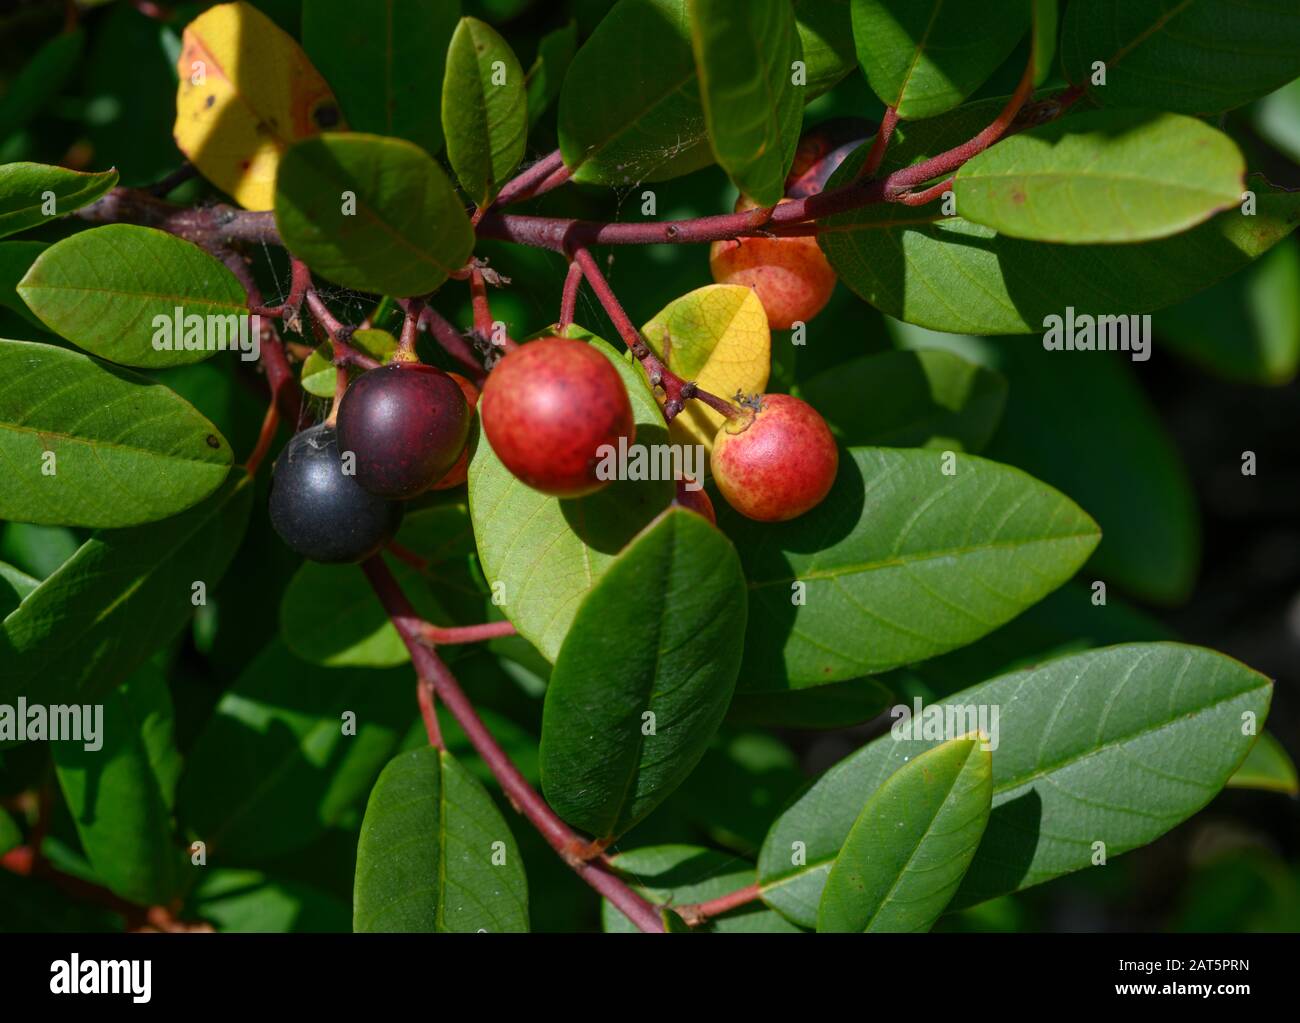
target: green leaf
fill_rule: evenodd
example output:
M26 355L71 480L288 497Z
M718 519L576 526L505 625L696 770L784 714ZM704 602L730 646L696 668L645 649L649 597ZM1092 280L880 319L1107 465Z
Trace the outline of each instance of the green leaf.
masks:
M447 72L442 88L442 118L448 158L464 190L479 208L489 204L524 155L528 126L524 73L510 45L487 24L475 18L462 18L452 37L447 56Z
M884 105L894 107L904 120L932 117L958 106L994 72L1029 28L1030 12L1027 0L990 0L981 4L947 3L943 0L852 0L852 28L859 62L874 92Z
M481 430L473 436L468 477L469 501L483 574L501 595L500 608L519 630L548 660L554 661L581 601L626 544L670 502L675 491L672 481L615 481L591 496L568 501L546 496L522 483L501 464ZM632 407L638 444L667 443L662 416L640 369L627 363L606 342L575 326L566 335L588 341L609 358L625 381Z
M893 698L890 690L875 678L858 678L808 689L736 694L728 711L727 722L735 724L801 729L837 729L863 723L875 717L889 706Z
M61 90L80 63L85 41L85 34L80 28L57 35L40 46L18 74L7 82L7 88L0 102L0 140L5 140L28 124Z
M1292 796L1300 795L1300 786L1295 765L1286 750L1276 738L1265 731L1259 735L1243 763L1227 781L1227 787L1273 791Z
M474 234L456 192L438 164L420 147L400 139L355 133L331 133L300 141L281 158L276 182L275 213L277 227L288 248L321 275L343 287L401 297L429 293L465 264L473 248Z
M792 83L793 64L803 57L790 0L694 0L690 5L693 44L700 93L714 156L741 192L762 206L774 205L784 194L784 182L793 161L803 119L804 91Z
M1257 210L1250 216L1231 208L1192 230L1169 238L1132 244L1060 246L1009 238L956 216L937 220L938 206L902 211L893 204L878 204L827 219L833 229L818 238L839 278L869 304L905 322L953 333L982 334L1042 333L1046 318L1073 306L1077 315L1141 314L1177 303L1244 268L1292 231L1300 220L1300 195L1260 189ZM955 140L970 137L993 120L1005 101L991 100L970 104L935 120L900 126L880 171L885 174L946 149ZM852 179L865 154L865 146L848 156L826 186L831 189Z
M437 108L429 101L442 87L448 45L460 14L459 0L384 0L360 5L349 0L306 0L302 6L302 42L308 56L333 89L349 125L355 130L403 138L434 154L442 147L443 139Z
M19 694L46 704L88 702L131 676L156 649L169 641L193 613L194 584L201 581L212 592L241 542L251 508L253 489L249 477L238 471L216 494L181 515L141 527L98 532L21 603L0 625L0 703L14 703Z
M1057 39L1059 32L1059 9L1058 0L1032 0L1032 51L1035 67L1033 82L1034 87L1041 86L1051 75L1057 49Z
M1100 841L1108 859L1154 840L1208 803L1244 759L1253 736L1242 734L1247 722L1258 728L1267 713L1272 689L1268 679L1230 658L1205 649L1169 643L1123 645L1081 654L985 682L931 707L970 708L954 718L964 732L982 706L991 727L997 709L998 746L993 751L993 809L983 840L951 907L960 908L1091 866ZM895 738L892 734L878 738L829 770L777 820L766 840L757 865L765 901L798 924L813 925L825 880L862 804L906 761L939 744L940 739Z
M564 161L576 182L617 185L668 180L691 172L712 163L692 48L688 0L620 0L576 54L561 90L558 115L559 142Z
M853 824L826 879L818 910L818 932L912 932L929 930L957 890L972 861L989 819L993 787L991 756L983 737L955 738L904 763L873 792Z
M611 860L611 866L626 878L637 892L656 906L682 906L702 903L731 893L754 883L754 866L728 854L693 845L674 844L642 847L617 854ZM710 919L691 931L710 933L796 933L800 930L755 900ZM602 929L608 933L637 933L637 928L620 911L606 900L601 900Z
M1069 494L1096 519L1103 537L1088 568L1146 600L1172 604L1184 598L1194 585L1200 557L1200 526L1196 497L1178 451L1134 373L1116 353L1048 351L1014 338L999 342L1000 368L1012 385L1004 422L986 454L1012 464ZM1106 416L1095 416L1096 408L1106 408Z
M794 7L803 60L806 66L807 83L803 88L804 100L809 101L826 92L855 69L857 65L852 33L850 0L794 0Z
M177 796L178 813L194 837L206 843L209 861L225 865L250 865L308 846L329 827L347 821L364 799L384 765L393 755L416 714L409 670L380 671L347 667L324 671L297 659L275 641L249 664L221 700L189 753Z
M4 618L26 598L39 584L39 580L8 564L0 562L0 619Z
M578 44L578 32L576 22L571 21L564 26L544 35L539 42L537 55L526 76L526 104L529 128L533 127L559 96L564 78L576 52Z
M40 254L48 248L48 243L31 241L0 241L0 306L16 312L28 322L39 329L44 330L44 325L20 298L16 290L18 284Z
M957 208L967 220L993 228L1006 237L1069 244L1137 242L1161 238L1189 229L1241 201L1246 160L1230 137L1193 117L1136 110L1098 110L1053 122L1007 138L971 159L956 173L954 189Z
M486 790L449 754L429 746L399 755L385 767L369 799L358 845L353 928L355 932L527 932L529 923L527 884L520 854L509 827Z
M1242 272L1179 305L1159 311L1153 318L1153 328L1161 344L1193 363L1227 379L1252 384L1282 385L1292 380L1300 367L1300 251L1292 240L1276 246Z
M95 355L123 365L151 368L188 364L208 359L217 351L239 350L246 360L254 357L246 293L231 271L194 244L156 229L117 223L78 233L53 245L37 259L16 289L45 326Z
M280 604L280 631L287 648L305 661L325 667L391 667L409 662L408 650L360 569L353 565L327 565L308 561L303 563L284 592ZM401 562L389 561L389 567L423 619L441 624L450 624L419 573Z
M855 448L841 456L838 479L822 505L791 523L757 525L719 505L719 526L738 546L750 589L750 619L740 691L798 689L889 670L969 643L998 627L1061 585L1081 566L1098 541L1097 525L1067 497L1013 468L968 455L953 456L921 450Z
M988 443L1000 421L1007 396L1007 382L1000 374L938 349L912 352L891 352L859 357L826 370L799 384L798 394L820 411L841 443L846 446L922 447L940 450L979 451Z
M1155 108L1193 114L1217 114L1267 94L1300 75L1300 14L1288 0L1183 0L1177 4L1165 0L1072 0L1066 12L1060 46L1066 75L1074 83L1089 85L1097 60L1105 63L1105 85L1090 86L1088 96L1102 106Z
M347 931L350 925L350 908L345 901L310 885L291 880L270 876L258 871L216 868L205 870L191 898L195 917L212 922L220 931L244 933L320 932L335 933Z
M118 176L115 170L93 173L84 173L41 164L20 162L0 166L0 237L19 232L72 212L99 199L117 183Z
M37 343L0 340L0 377L8 384L0 394L0 445L9 478L0 496L0 516L29 522L92 526L125 526L165 518L190 507L214 491L229 474L233 452L214 426L165 386L79 353Z
M882 682L900 692L916 689L909 685L909 676L920 681L931 698L955 693L968 687L972 679L985 679L1098 647L1127 643L1172 640L1177 636L1165 626L1112 595L1106 595L1105 603L1097 604L1098 590L1073 580L996 631L973 644L881 678Z
M745 587L738 557L726 538L702 517L682 509L671 509L626 547L583 601L558 656L546 694L540 750L543 790L549 804L567 821L600 839L619 835L645 816L683 781L705 752L729 705L741 657L746 617Z
M1300 78L1263 98L1250 109L1252 125L1264 139L1295 162L1300 163Z
M180 754L172 740L172 704L166 681L158 668L147 664L128 681L102 698L103 709L97 748L87 749L83 742L55 742L50 744L57 775L87 858L104 885L125 899L147 905L167 904L181 888L182 852L174 841L171 814L181 763Z

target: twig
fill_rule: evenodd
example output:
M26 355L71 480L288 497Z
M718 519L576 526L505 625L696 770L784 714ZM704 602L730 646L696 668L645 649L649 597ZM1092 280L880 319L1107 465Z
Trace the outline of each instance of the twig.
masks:
M450 356L467 369L476 385L481 385L485 375L483 367L475 357L472 349L456 328L431 306L426 306L420 316L418 324L420 329L428 331Z
M857 174L855 180L863 180L872 178L880 167L898 120L898 114L895 107L891 106L886 109L871 148Z
M712 917L718 916L738 907L749 903L759 898L760 889L757 883L705 902L672 907L675 911L689 926L697 926Z
M428 622L423 623L421 638L425 643L432 645L452 645L470 643L496 638L516 635L517 631L511 622L503 620L465 626L442 627Z
M361 565L407 647L419 677L430 681L435 692L455 718L514 806L586 883L612 902L642 931L662 932L664 928L658 911L617 876L601 859L582 859L578 853L591 845L569 828L534 790L486 728L450 671L434 651L422 642L423 625L380 556L374 556Z
M569 171L564 166L560 151L558 149L533 164L510 181L505 184L497 194L494 205L500 207L534 197L563 183L569 176ZM558 180L552 180L562 171L564 175Z
M912 206L919 206L924 205L938 198L955 187L955 178L950 177L943 181L919 192L904 192L895 197L893 201L902 204Z
M684 381L667 367L647 343L628 317L588 249L580 248L573 251L573 260L579 264L586 279L629 349L641 363L653 388L662 388L664 392L663 410L666 421L670 421L684 409L684 402L692 398L700 400L729 418L739 415L738 409L725 400L700 389L692 382Z
M584 275L581 264L575 259L571 259L568 268L562 292L560 311L557 326L559 330L564 330L574 322L576 311L576 302L579 289Z

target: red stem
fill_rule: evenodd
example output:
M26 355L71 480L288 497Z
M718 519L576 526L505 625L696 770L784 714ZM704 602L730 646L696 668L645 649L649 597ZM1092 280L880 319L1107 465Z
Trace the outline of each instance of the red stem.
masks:
M881 165L898 120L897 110L891 105L886 110L870 150L867 156L859 170L855 180L871 179Z
M569 174L563 163L561 152L557 149L533 164L510 181L505 184L497 194L494 205L500 207L531 198L562 183L568 179ZM552 178L563 171L563 179L547 186Z
M653 388L663 388L665 398L663 408L665 419L670 422L682 409L686 400L697 398L729 418L740 414L735 407L723 399L700 389L692 382L684 381L666 366L647 343L628 317L588 249L580 248L573 251L573 257L628 348L641 363Z
M908 192L902 193L896 197L895 202L911 206L917 206L924 205L938 198L955 187L955 177L950 177L943 181L926 189L916 192Z
M504 620L466 626L441 627L425 621L422 628L422 640L428 644L435 645L452 645L470 643L496 638L516 635L517 631L511 622Z
M450 356L467 369L473 382L480 386L485 376L484 369L474 355L473 350L454 326L432 307L426 306L420 315L419 327L428 331Z
M424 307L423 301L418 299L411 299L402 303L402 307L405 314L399 340L399 348L406 359L414 359L416 342L420 317Z
M421 641L423 625L380 556L374 556L361 565L406 645L420 679L428 679L437 695L449 709L516 809L523 814L586 883L611 901L642 931L661 933L664 929L658 910L624 883L601 859L579 860L577 854L591 845L564 824L526 780L483 723L456 680L436 653Z
M563 330L573 323L575 318L577 296L584 276L581 264L575 259L570 261L563 287L559 318L557 324L558 329Z
M492 316L487 291L487 283L482 269L476 262L470 268L470 281L471 297L476 331L483 340L495 346L494 337L496 323ZM508 352L519 346L508 335L503 333L502 348Z
M705 902L672 907L688 925L695 926L714 916L718 916L738 907L749 903L759 898L760 894L759 887L757 883Z
M268 405L256 444L245 465L245 470L250 477L255 475L273 443L280 421L279 409L277 404L273 399Z
M891 198L931 179L950 173L1000 139L1011 126L1020 110L1033 91L1034 62L1031 57L1013 94L995 120L970 140L931 159L895 172L885 179L885 197Z
M284 346L274 325L262 322L260 340L261 363L265 371L272 402L279 407L280 416L285 422L297 423L300 409L300 396L294 371L287 359ZM210 251L227 266L240 282L245 291L250 307L263 304L263 296L244 258L237 252L222 246L216 246Z

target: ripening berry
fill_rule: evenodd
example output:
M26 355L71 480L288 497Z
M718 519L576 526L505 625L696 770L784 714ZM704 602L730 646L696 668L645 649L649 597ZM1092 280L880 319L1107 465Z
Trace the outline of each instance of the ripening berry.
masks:
M734 509L749 518L767 522L788 520L807 512L823 500L834 482L838 465L838 453L835 441L822 416L806 402L784 394L761 395L758 411L726 420L716 435L709 465L721 494Z
M349 386L340 405L337 423L340 450L355 453L357 482L368 491L384 498L407 499L426 491L447 474L465 448L471 416L460 386L436 367L410 362L390 364L364 373Z
M715 283L748 286L755 292L766 311L769 327L774 330L789 329L795 322L807 322L822 310L831 297L837 277L813 236L769 237L747 236L739 239L714 241L710 249L710 266ZM754 208L755 204L742 198L736 205L737 212Z
M823 191L829 178L849 154L874 137L877 131L877 124L860 118L835 118L818 124L800 138L792 166L785 183L785 196L791 199L805 198Z
M358 562L379 551L395 533L402 518L403 506L370 493L343 471L336 433L322 424L306 429L293 437L274 463L269 506L271 522L276 532L291 549L310 560L329 563Z
M431 489L436 490L443 490L458 486L466 481L469 456L469 447L465 446L455 464ZM476 386L465 377L455 372L449 372L448 375L457 383L461 390L472 418L476 408L480 392Z
M627 390L617 370L605 356L584 342L551 336L525 344L508 354L491 371L483 389L480 412L483 429L493 450L512 474L533 488L553 496L572 498L592 493L606 484L595 475L602 445L617 445L621 436L633 441L635 426Z

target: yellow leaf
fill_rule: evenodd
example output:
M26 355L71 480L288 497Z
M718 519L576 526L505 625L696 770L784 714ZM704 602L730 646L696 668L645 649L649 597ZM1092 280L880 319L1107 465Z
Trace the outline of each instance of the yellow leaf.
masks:
M715 284L694 290L670 303L642 328L643 336L671 370L686 381L695 381L702 389L731 400L738 391L746 394L761 393L767 385L771 359L770 332L764 307L753 291L745 286ZM690 401L669 427L674 444L703 444L709 453L724 416L698 401Z
M185 27L178 67L179 82L174 137L179 148L207 179L249 210L273 209L275 178L280 156L291 144L326 130L345 128L336 98L296 42L253 6L240 2L215 5Z

